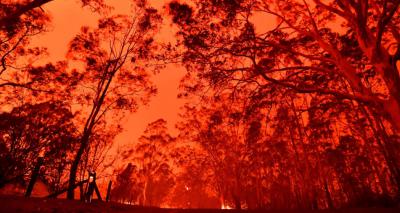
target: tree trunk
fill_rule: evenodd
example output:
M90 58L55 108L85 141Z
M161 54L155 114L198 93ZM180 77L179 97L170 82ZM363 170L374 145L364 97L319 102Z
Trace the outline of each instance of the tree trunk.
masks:
M85 150L89 144L89 139L96 122L98 122L98 116L99 112L107 94L108 89L112 81L114 75L116 71L112 72L110 77L103 79L99 82L99 85L103 85L105 81L106 83L104 87L98 94L101 94L94 100L97 100L93 106L92 110L86 122L81 140L80 141L80 146L78 151L76 155L70 170L69 185L67 196L68 199L73 200L74 198L74 187L76 179L76 175L80 161ZM108 68L110 64L109 63L107 67L104 72L107 72Z
M333 200L331 196L331 194L329 190L328 184L326 179L324 179L324 188L327 200L328 207L329 209L333 209L335 208L334 205Z
M393 85L389 86L389 91L391 95L391 96L387 102L383 105L385 109L385 110L390 117L391 118L390 120L392 124L396 129L396 131L400 132L400 90L398 87L400 86L400 82L398 79L398 75L397 78L390 82L397 85ZM397 77L392 76L395 78L396 78ZM396 83L392 82L395 81Z
M71 166L69 178L69 182L67 195L67 199L73 200L74 199L74 195L76 176L77 172L80 161L83 154L88 144L90 134L87 132L85 132L81 140L80 146L78 151Z
M386 50L379 42L377 46L377 41L375 37L369 29L364 33L367 35L363 36L363 31L362 33L358 28L357 32L357 39L360 45L361 49L369 59L376 70L384 81L388 89L390 95L389 100L384 103L383 106L387 116L397 131L400 131L400 80L399 71L397 68L397 58L391 56L387 50Z
M147 184L148 186L148 181L145 181L145 182L142 193L143 199L143 206L145 206L147 201L145 200L147 200L146 196Z
M318 200L317 196L318 197L316 189L314 188L312 193L312 197L311 208L313 210L317 210L319 209L318 204Z
M240 196L234 196L235 208L237 210L241 210L241 201L239 197Z
M384 127L381 126L380 118L376 116L370 116L370 115L367 110L363 107L361 107L361 109L365 115L370 124L370 126L372 129L376 138L378 145L383 156L385 160L387 166L391 174L391 176L395 183L394 183L397 187L397 199L399 199L400 201L400 173L394 161L393 155L390 151L390 148L388 151L387 145L388 141ZM376 127L375 129L374 125L375 123Z

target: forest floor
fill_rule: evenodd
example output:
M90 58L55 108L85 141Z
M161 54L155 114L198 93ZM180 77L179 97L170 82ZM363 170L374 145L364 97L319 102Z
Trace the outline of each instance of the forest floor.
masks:
M89 204L78 201L73 201L62 199L54 199L32 198L27 199L22 197L11 197L0 197L0 212L4 213L21 212L42 212L46 213L61 212L70 213L91 212L95 213L106 212L122 212L145 213L204 213L208 212L215 213L220 213L224 212L233 213L239 212L260 213L304 213L308 212L325 213L390 213L396 213L400 212L400 209L386 208L352 209L332 210L310 211L286 211L282 210L278 211L264 210L259 210L249 211L245 210L239 211L235 210L203 209L170 209L150 208L138 207L113 203L95 202Z

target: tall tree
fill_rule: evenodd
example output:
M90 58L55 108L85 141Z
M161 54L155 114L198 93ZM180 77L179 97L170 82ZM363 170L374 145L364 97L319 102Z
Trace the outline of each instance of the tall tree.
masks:
M172 2L170 8L173 20L180 29L178 33L181 61L188 71L182 83L183 92L182 96L199 95L203 103L210 104L209 96L229 94L233 102L247 104L249 114L256 114L258 108L267 118L261 129L267 133L262 139L266 144L252 150L274 164L253 164L259 171L261 199L274 190L277 194L277 199L270 203L261 200L262 205L285 206L285 199L293 200L303 208L324 208L351 204L362 197L371 204L385 196L392 200L399 189L397 182L396 155L386 147L385 131L394 138L398 134L399 108L397 83L393 83L399 77L398 66L398 1L279 1L236 0L230 1L193 2L189 5L184 3ZM336 153L348 157L348 161L329 162L327 153ZM372 183L373 179L388 183L389 190L382 195L377 188L385 189ZM355 175L341 179L350 172L339 168L354 165L358 170L351 170ZM354 144L352 153L339 145L346 142ZM342 192L335 186L334 181L343 181ZM260 22L261 19L277 20L273 23ZM333 166L335 170L335 177L328 176ZM360 188L352 188L350 182L359 184ZM382 170L391 171L386 174L377 175ZM266 184L261 181L266 177L271 179ZM272 185L282 187L273 189ZM375 169L368 169L371 164Z
M138 167L138 172L143 184L141 196L141 201L142 205L155 206L159 206L171 188L171 184L173 183L172 168L170 160L170 153L173 148L174 143L174 138L167 133L166 121L162 119L155 120L157 121L149 123L143 135L139 139L138 143L134 147L135 154L132 156Z
M135 111L141 103L146 103L151 95L156 92L155 88L149 83L149 74L145 67L146 60L150 60L155 49L155 45L153 41L153 36L157 31L160 17L155 9L149 7L141 2L137 2L133 9L133 17L117 16L101 19L96 29L91 29L83 27L81 33L74 38L70 44L70 49L68 54L71 59L82 62L83 68L83 79L78 91L78 101L87 106L87 116L84 122L83 128L80 139L80 145L75 155L70 171L68 198L73 200L74 196L74 188L77 170L83 154L90 144L92 135L99 122L105 119L109 111L113 110L114 119L121 111L128 110Z
M174 2L170 4L174 22L180 26L181 43L185 48L183 60L189 69L195 70L214 82L229 78L262 84L274 84L282 88L288 88L299 93L325 94L341 99L348 99L369 105L380 111L398 130L400 117L399 73L397 63L399 59L398 30L399 23L398 1L327 1L279 1L236 0L230 1L195 2L195 8ZM321 76L319 82L326 82L332 76L342 79L344 84L336 82L328 87L311 84L306 77L307 75ZM258 17L266 17L279 20L272 28L256 21ZM352 88L350 94L345 88Z

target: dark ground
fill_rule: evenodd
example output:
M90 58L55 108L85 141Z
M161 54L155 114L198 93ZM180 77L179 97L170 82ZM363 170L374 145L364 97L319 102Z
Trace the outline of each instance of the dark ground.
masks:
M115 212L152 213L203 213L207 212L216 213L224 212L231 213L241 212L258 213L264 212L267 213L304 213L308 212L325 213L379 213L400 213L400 209L371 208L367 209L353 209L333 210L311 211L269 211L265 210L251 211L222 210L214 209L215 210L207 209L170 209L148 208L137 207L113 203L107 203L95 202L90 204L86 204L79 201L73 201L61 199L52 199L32 198L26 199L22 197L0 197L0 213L25 212L42 212L46 213L51 212L51 213L60 212L70 213L87 212Z

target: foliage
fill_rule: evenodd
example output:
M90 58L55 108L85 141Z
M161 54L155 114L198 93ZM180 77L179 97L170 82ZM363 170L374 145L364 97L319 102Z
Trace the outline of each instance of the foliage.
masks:
M76 127L73 122L74 115L70 111L67 105L61 102L46 102L33 105L28 104L15 108L11 112L0 114L1 120L1 176L1 186L9 182L16 181L24 181L26 175L30 174L40 153L44 153L44 168L43 175L51 187L56 190L62 182L61 178L69 164L70 160L69 155L74 149L77 142Z

